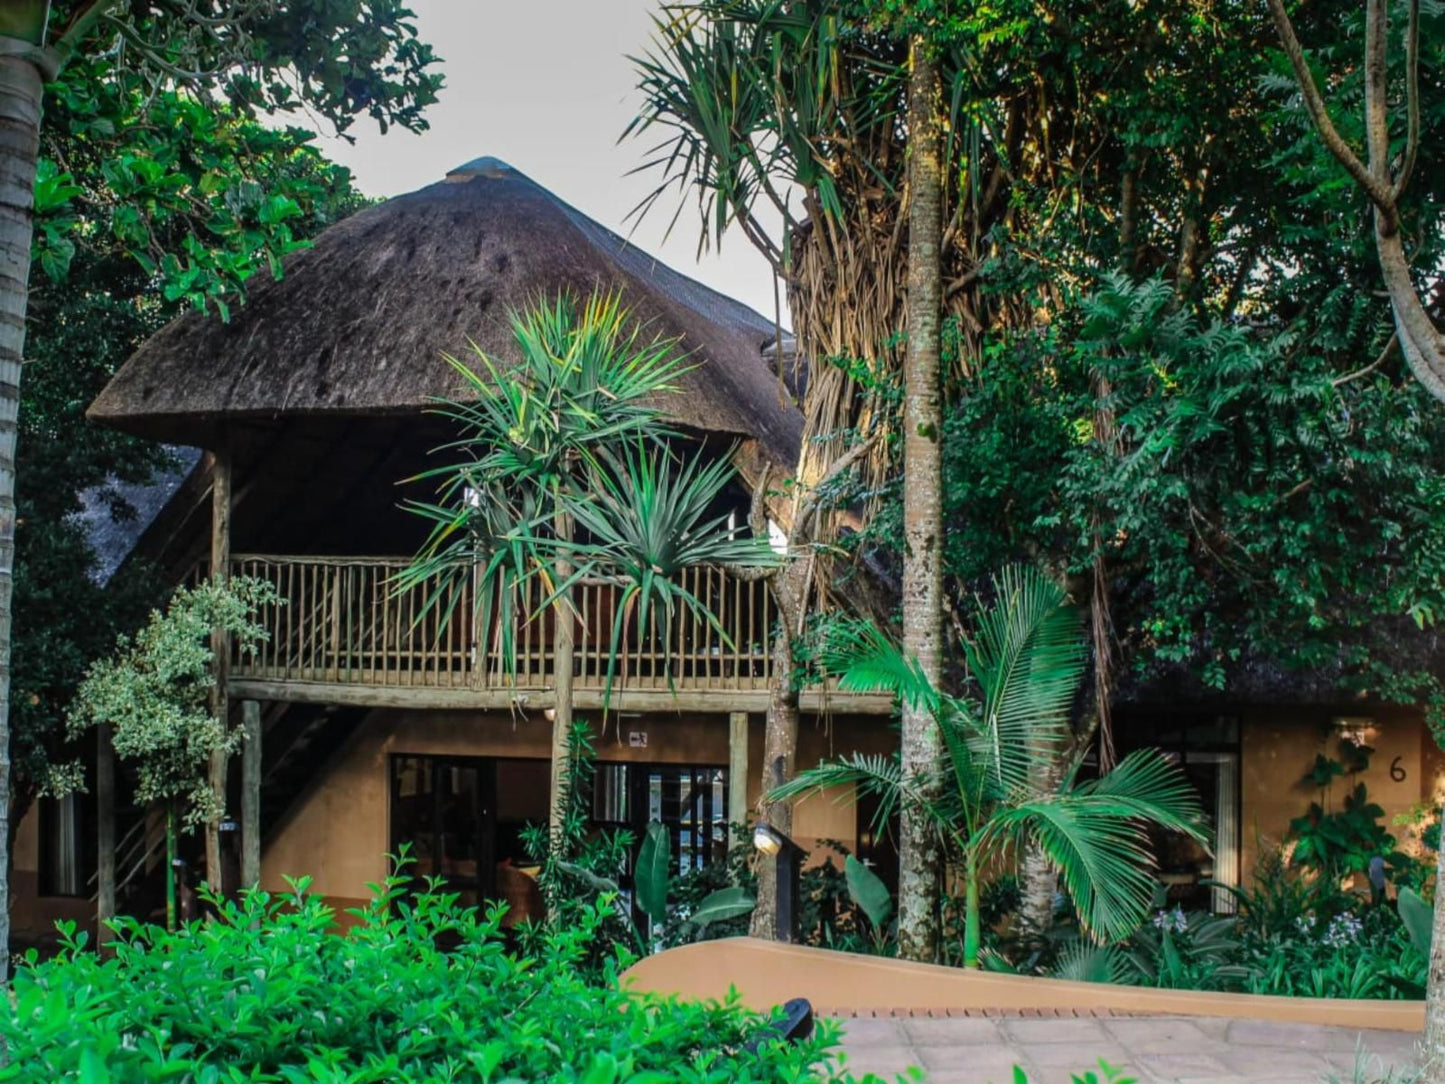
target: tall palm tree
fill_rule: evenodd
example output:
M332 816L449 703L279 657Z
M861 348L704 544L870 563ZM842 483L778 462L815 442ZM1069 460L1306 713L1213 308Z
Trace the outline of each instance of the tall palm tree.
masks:
M1039 763L1056 755L1068 725L1070 704L1082 679L1087 656L1078 615L1060 588L1035 570L1009 567L994 578L995 600L976 611L974 638L963 647L976 695L956 698L927 679L918 665L869 623L843 628L827 660L847 689L890 692L935 718L943 748L937 764L906 771L897 758L856 754L799 774L771 797L786 798L843 785L878 799L879 824L905 808L923 818L962 871L965 893L965 965L978 966L981 938L979 896L982 871L1029 845L1037 845L1060 872L1084 931L1097 940L1118 940L1130 934L1147 916L1153 899L1152 858L1145 827L1150 823L1203 841L1199 799L1178 769L1155 750L1137 750L1099 779L1080 781L1077 760L1056 790L1039 790Z
M930 44L916 34L910 42L911 64L908 95L908 267L907 340L903 371L903 440L904 456L902 606L903 650L918 663L922 677L938 686L943 658L942 469L940 438L943 423L940 389L940 325L942 309L943 106L939 69ZM922 811L906 805L900 812L898 938L901 957L932 962L938 954L937 904L939 892L936 846ZM937 758L941 743L932 714L921 703L904 701L899 752L904 772L919 777Z
M687 364L675 340L652 337L615 294L595 294L581 305L564 293L512 317L520 358L514 366L497 362L473 345L471 359L446 358L463 379L470 396L437 407L460 429L459 439L439 450L451 460L416 477L437 483L436 500L407 502L410 509L433 524L419 555L396 577L398 591L432 582L423 610L448 620L473 583L480 644L498 647L505 666L514 666L514 635L523 591L535 577L541 584L542 612L552 612L555 692L552 794L561 794L572 721L573 587L583 576L609 581L621 590L611 629L608 694L620 643L629 621L661 623L663 646L673 643L666 629L681 610L712 623L724 641L728 638L704 603L683 586L682 571L707 563L766 568L776 561L765 538L732 532L717 503L734 474L727 458L701 465L669 426L660 408Z

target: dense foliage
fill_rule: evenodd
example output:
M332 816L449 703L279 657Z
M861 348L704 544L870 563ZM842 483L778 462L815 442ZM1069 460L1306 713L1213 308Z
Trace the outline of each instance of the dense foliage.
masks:
M1177 768L1154 749L1135 750L1098 779L1077 780L1078 763L1056 768L1067 753L1069 713L1084 672L1085 652L1078 612L1058 586L1033 569L1010 565L993 579L994 601L972 614L971 636L963 645L977 698L955 697L934 686L917 665L872 625L858 624L839 644L830 665L844 689L886 692L904 702L918 705L934 720L941 738L941 756L919 773L906 769L899 758L853 753L803 771L774 792L786 798L837 787L844 794L877 798L875 829L885 829L892 813L907 806L921 811L945 858L953 862L965 888L964 964L978 967L982 932L981 886L985 873L1026 847L1038 847L1066 885L1077 921L1089 937L1104 941L1126 938L1145 918L1153 894L1152 865L1145 825L1202 839L1199 799Z
M219 817L221 796L213 791L206 775L212 754L233 752L240 737L216 713L209 701L216 684L213 635L224 633L242 655L252 652L269 634L256 618L258 608L278 601L271 584L242 576L223 581L209 580L193 588L177 588L163 612L156 609L137 634L118 636L114 653L93 663L81 684L68 716L68 731L73 738L98 725L109 725L117 757L134 763L137 778L136 803L141 806L174 805L188 825Z
M553 930L537 941L534 957L517 955L504 944L500 912L458 908L454 896L424 890L409 893L405 878L391 878L351 917L355 923L346 937L328 934L337 916L301 884L283 897L249 892L239 904L221 904L218 920L196 923L173 935L123 919L113 959L86 950L78 938L60 958L18 968L11 996L0 1002L0 1041L7 1053L0 1080L44 1082L66 1079L126 1082L157 1079L381 1082L548 1080L608 1084L615 1081L767 1082L851 1079L828 1064L837 1031L824 1021L814 1037L789 1046L765 1039L753 1052L746 1044L759 1037L767 1021L734 1005L698 1004L623 993L616 982L626 958L611 957L602 985L587 982L579 968L611 907L605 900L578 912L577 925Z
M900 220L906 141L903 33L918 35L938 52L954 136L949 141L950 209L942 256L952 336L944 443L948 574L959 598L1006 560L1034 561L1063 577L1094 611L1096 661L1107 671L1110 657L1145 681L1180 678L1189 689L1246 689L1263 672L1311 671L1322 695L1342 686L1402 700L1439 701L1426 626L1441 606L1445 415L1419 388L1393 347L1389 307L1381 295L1368 203L1313 133L1265 6L1144 2L967 5L869 0L781 5L762 0L697 0L679 5L637 71L646 102L637 126L663 143L649 161L661 188L699 199L704 230L715 239L734 221L772 258L788 289L802 363L810 367L805 409L818 432L896 422L905 245ZM1347 140L1361 138L1361 4L1336 0L1295 13ZM1445 87L1430 74L1420 81L1420 161L1400 212L1420 281L1440 268ZM895 447L890 467L851 494L876 510L856 544L875 569L899 558L902 479ZM1441 9L1421 8L1422 71L1440 71ZM776 200L790 209L782 238L769 234L760 210ZM776 187L778 177L798 185L802 200Z
M109 245L139 263L168 299L226 310L258 268L279 269L281 258L302 242L296 221L324 198L340 171L312 153L300 171L288 159L310 136L298 128L256 123L257 116L298 116L344 131L358 115L369 115L380 125L425 130L424 112L442 84L431 48L418 40L409 9L396 0L314 3L279 0L215 0L204 4L73 1L54 3L52 38L66 63L49 87L37 183L35 256L45 273L60 277L78 246Z
M65 710L87 666L111 646L117 633L137 627L168 586L142 562L131 563L116 579L105 582L81 511L87 507L122 524L134 515L124 487L145 483L172 461L168 449L86 421L85 409L119 366L151 334L204 294L223 299L218 279L197 272L194 254L184 275L160 271L165 253L192 252L202 236L228 261L229 274L250 273L364 204L347 171L324 160L303 130L267 128L213 103L205 108L168 90L144 101L134 92L123 93L105 64L76 64L66 69L44 114L34 256L27 319L27 363L21 389L16 480L17 517L11 712L11 831L15 829L55 763L74 755L62 747ZM205 189L205 232L180 210L202 211L193 198ZM143 123L142 107L175 122L158 125ZM128 129L131 143L115 144L114 129ZM273 204L261 222L263 198Z
M1373 902L1290 867L1278 850L1262 854L1249 886L1234 890L1237 916L1162 907L1124 944L1099 947L1062 935L1047 957L1016 958L1002 942L990 961L1001 970L1022 964L1062 978L1178 989L1226 991L1285 996L1367 999L1419 999L1424 996L1427 974L1429 910L1426 904L1422 930L1411 930L1403 915L1409 900Z

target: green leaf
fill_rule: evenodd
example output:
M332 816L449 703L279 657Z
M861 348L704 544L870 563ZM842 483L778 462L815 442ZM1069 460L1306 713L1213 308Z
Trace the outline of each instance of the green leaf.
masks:
M654 922L660 924L667 920L667 902L670 886L670 836L666 828L657 821L649 822L639 853L635 873L636 894L639 906Z
M861 908L875 929L882 930L888 922L893 910L893 902L885 884L876 874L850 853L845 860L845 878L849 893L855 904Z
M1430 956L1433 934L1433 908L1417 893L1409 887L1402 887L1399 891L1397 903L1398 912L1412 943L1419 952L1428 960Z
M708 924L729 919L750 913L756 906L756 899L743 888L735 886L714 891L703 899L687 920L700 928L705 928Z

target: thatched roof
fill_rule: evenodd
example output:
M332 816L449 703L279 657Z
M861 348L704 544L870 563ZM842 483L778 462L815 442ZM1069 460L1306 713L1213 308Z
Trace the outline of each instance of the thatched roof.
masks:
M173 459L171 464L161 469L147 483L127 483L113 479L80 494L81 509L74 517L83 531L96 558L91 577L101 585L108 583L123 563L127 560L157 517L195 469L202 456L197 448L175 447L170 449ZM118 507L129 514L117 514Z
M697 365L681 381L681 391L659 403L678 423L699 431L754 438L780 466L792 466L801 436L801 415L780 402L775 375L761 354L774 337L773 323L746 307L666 267L497 159L482 158L454 170L446 180L362 211L321 233L312 247L287 258L283 279L257 281L228 323L192 312L154 335L131 357L90 408L91 418L155 439L214 448L220 428L229 423L324 415L366 416L416 412L459 390L457 378L439 355L465 352L468 337L495 359L516 357L508 314L559 291L621 290L624 302L659 335L678 337Z

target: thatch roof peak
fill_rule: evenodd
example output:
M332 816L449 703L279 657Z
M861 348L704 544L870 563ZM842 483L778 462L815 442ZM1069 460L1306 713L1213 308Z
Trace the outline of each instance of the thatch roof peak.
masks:
M439 397L461 393L460 383L440 355L465 352L469 338L502 363L516 356L509 314L565 289L582 297L596 290L614 291L657 335L677 337L696 365L682 378L680 392L657 404L679 423L703 432L756 438L770 459L787 468L796 458L802 426L798 410L780 401L776 376L761 352L776 337L772 321L662 264L500 160L482 157L460 166L443 181L365 209L322 232L311 247L288 257L281 279L259 274L229 323L193 312L174 321L141 346L91 406L91 417L148 437L204 447L218 446L221 428L239 423L308 416L381 416L421 412Z
M493 156L483 156L471 160L448 171L447 178L454 179L463 179L474 176L493 177L501 177L511 174L522 175L506 162Z

